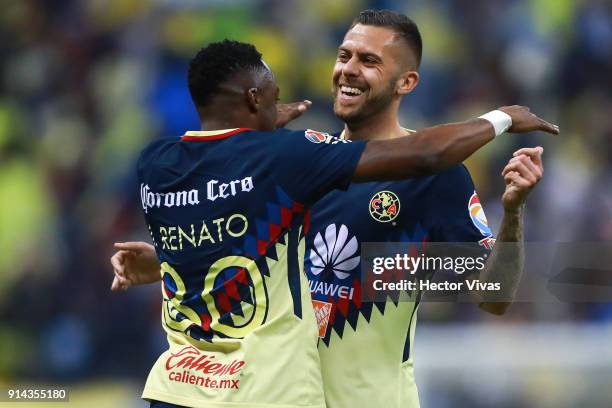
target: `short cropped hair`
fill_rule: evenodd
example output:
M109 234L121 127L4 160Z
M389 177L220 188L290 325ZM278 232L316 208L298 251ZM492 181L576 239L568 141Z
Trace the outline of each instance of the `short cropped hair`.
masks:
M358 24L390 28L403 39L412 49L416 57L418 67L421 61L423 48L421 35L415 22L405 15L391 10L368 10L361 11L354 20L350 28Z
M262 55L253 45L226 39L220 42L211 43L206 47L201 49L190 62L188 74L188 87L193 101L196 106L206 106L217 92L220 85L239 73L248 72L257 72L268 71L262 59Z

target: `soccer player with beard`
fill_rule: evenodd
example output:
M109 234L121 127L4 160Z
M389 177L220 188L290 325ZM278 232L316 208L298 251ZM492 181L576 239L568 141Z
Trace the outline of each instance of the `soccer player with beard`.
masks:
M296 222L285 225L282 210L277 231L270 226L265 240L259 243L260 227L275 224L268 200L291 200L312 205L323 194L350 181L362 182L427 174L461 160L496 133L501 122L506 121L511 131L545 130L555 134L559 130L518 107L504 108L513 122L498 111L486 121L473 121L428 129L394 140L342 144L322 132L278 132L285 140L274 137L275 132L259 132L242 128L269 129L273 118L269 102L275 86L272 77L258 65L251 76L249 69L237 70L214 86L205 83L212 75L200 76L209 95L203 104L190 85L204 128L211 131L189 132L180 140L162 140L147 148L140 160L140 179L146 189L142 205L152 230L158 259L147 244L122 244L112 261L116 274L113 289L159 280L160 259L164 292L164 323L171 346L152 370L144 395L148 398L196 406L219 402L293 405L294 400L288 397L310 365L308 359L310 344L293 338L301 332L308 338L309 332L303 325L274 331L274 322L289 316L283 298L303 323L315 325L311 309L301 308L302 278L282 269L299 250L302 241L289 233L301 230L305 208L289 205ZM406 332L412 326L403 313L411 320L417 305L383 307L378 322L372 319L373 313L353 328L358 336L341 336L349 331L332 327L344 310L341 297L318 299L314 291L313 298L330 304L329 326L318 332L324 340L319 349L327 403L330 407L370 405L377 402L393 407L396 394L402 403L416 398L409 358L405 354ZM390 122L402 96L412 91L419 77L402 62L409 44L392 30L362 23L353 26L343 43L334 75L337 113L347 121L345 136L364 125L364 116ZM350 279L358 273L359 258L356 252L345 258L349 235L356 233L363 218L359 211L346 211L366 192L379 190L380 185L365 182L363 191L354 191L331 202L326 199L315 206L310 246L320 258L322 251L316 249L320 226L331 232L337 222L337 234L326 234L338 243L338 250L325 259L336 263L319 267L315 254L305 256L313 261L306 271L311 279ZM240 370L249 375L239 379L244 388L229 393L212 387L205 390L188 386L192 373L179 373L181 381L166 378L169 364L202 352L222 360L241 361L243 366L225 367L225 373ZM200 221L204 213L207 219L227 218L226 234L216 242L218 224L211 235L208 228L196 247L188 231L177 232L178 226ZM267 355L282 346L276 342L282 341L286 353L299 361L296 373L284 372L282 386L274 387L266 381L280 381L279 361ZM198 190L200 178L206 187L213 183L207 201L192 200L193 208L170 209L180 193ZM377 232L375 237L364 227L359 241L398 240L398 235L388 231ZM367 48L368 36L387 36L378 53ZM239 291L245 285L268 299L263 305ZM339 67L363 64L370 72L344 70ZM395 197L379 196L387 213ZM368 306L354 298L356 324L361 308ZM372 367L374 361L378 372L359 374L359 367ZM401 182L384 186L403 194ZM316 390L316 376L309 371L310 390ZM431 160L420 161L423 152L437 152ZM377 131L386 139L396 136L380 127ZM216 265L222 254L235 263ZM398 230L410 230L414 226L409 218ZM252 374L261 392L246 383ZM310 393L311 406L320 406L314 391ZM250 311L258 322L248 322L244 311ZM415 179L414 183L438 184L435 180ZM338 205L337 200L346 207L329 213L328 209ZM164 199L147 199L153 190ZM260 193L246 195L261 183ZM189 252L182 252L180 245L194 246ZM222 204L213 204L218 197L229 198ZM290 281L286 291L282 291L282 279ZM215 131L222 124L233 131ZM254 312L261 307L269 311L264 314ZM241 165L214 167L229 162ZM366 345L368 353L355 352ZM191 360L181 367L194 368ZM238 209L247 215L234 217ZM279 187L286 196L278 197ZM247 280L241 271L249 270ZM295 349L298 343L307 350ZM187 342L196 347L185 349Z
M412 353L417 310L421 295L418 291L411 293L411 301L366 302L362 299L363 287L360 275L360 242L475 242L488 251L495 242L467 169L461 164L436 175L395 182L379 182L350 185L346 192L331 192L314 206L311 227L307 240L306 270L319 326L320 341L319 348L327 403L330 408L381 406L392 408L419 407L419 400L414 378ZM401 127L398 120L398 110L402 97L417 87L422 49L421 37L416 24L404 15L390 11L366 11L359 13L340 46L333 73L334 113L346 123L341 138L354 140L390 139L409 135L414 132ZM481 282L503 282L503 302L483 301L479 307L493 314L504 314L521 278L523 263L523 215L526 196L542 176L541 147L522 149L516 152L502 173L506 186L502 199L504 215L497 237L498 242L513 243L494 247L479 278Z

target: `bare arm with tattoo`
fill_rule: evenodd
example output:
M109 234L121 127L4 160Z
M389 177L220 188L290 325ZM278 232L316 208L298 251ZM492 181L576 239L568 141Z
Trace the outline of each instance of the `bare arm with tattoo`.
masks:
M531 190L541 179L543 172L543 167L541 157L543 150L540 146L535 148L526 148L518 150L502 172L506 184L506 188L502 198L504 209L504 214L496 244L503 243L495 246L480 276L482 282L500 283L501 292L497 295L501 301L490 301L490 294L480 304L480 308L490 313L498 315L504 314L511 305L522 276L524 265L523 220L526 199Z

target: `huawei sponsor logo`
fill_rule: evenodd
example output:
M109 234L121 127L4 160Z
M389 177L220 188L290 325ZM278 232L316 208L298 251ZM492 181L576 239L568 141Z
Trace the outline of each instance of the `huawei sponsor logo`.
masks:
M344 279L350 277L350 272L359 265L360 258L357 254L358 250L358 243L356 237L352 236L349 240L349 232L347 227L342 224L338 230L335 224L329 224L325 230L324 237L319 231L314 240L314 248L310 250L311 271L313 275L318 275L325 270L331 270L337 278Z
M332 298L349 299L349 300L353 299L355 289L353 287L346 285L340 285L329 282L313 280L312 278L309 282L309 287L311 294L315 295L316 294L334 297Z

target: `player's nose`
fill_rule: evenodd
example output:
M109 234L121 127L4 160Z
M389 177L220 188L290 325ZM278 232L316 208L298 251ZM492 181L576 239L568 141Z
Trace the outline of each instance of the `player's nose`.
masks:
M358 58L352 57L342 66L342 74L345 76L357 76L359 73L359 65L357 59Z

